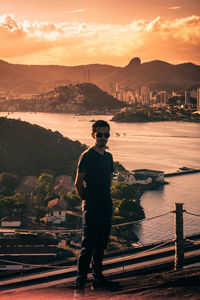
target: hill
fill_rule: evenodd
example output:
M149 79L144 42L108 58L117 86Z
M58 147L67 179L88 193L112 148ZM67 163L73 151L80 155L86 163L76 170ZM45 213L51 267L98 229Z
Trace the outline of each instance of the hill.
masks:
M32 175L39 175L43 169L47 169L53 171L57 175L65 174L74 176L79 155L81 154L86 147L80 144L80 142L71 140L62 136L59 132L53 132L50 130L45 129L37 125L32 125L29 123L14 119L0 118L0 172L14 172L21 176Z
M10 89L15 95L26 94L34 94L43 92L59 86L64 85L71 83L84 82L90 82L95 84L99 79L106 78L106 76L110 75L118 68L113 66L104 65L96 64L76 66L70 67L71 66L41 65L31 65L11 64L4 61L0 59L0 74L1 90L5 92L10 93Z
M47 112L78 113L82 113L87 112L93 110L100 112L105 112L106 110L110 110L122 107L124 104L119 101L112 96L107 93L103 91L95 85L90 83L84 83L80 84L71 84L59 87L54 89L47 93L42 94L30 99L14 100L6 100L0 103L0 111L32 111Z
M120 67L108 65L94 64L75 66L61 66L51 65L47 66L41 65L32 65L10 64L0 59L0 73L1 91L5 94L15 95L40 93L62 85L65 85L71 83L75 84L79 82L87 82L95 84L105 91L109 91L111 85L116 83L125 88L135 88L139 86L147 86L161 90L164 88L170 91L184 89L199 82L200 74L200 66L189 62L176 65L163 61L156 60L144 63L141 63L140 58L134 58L124 67Z

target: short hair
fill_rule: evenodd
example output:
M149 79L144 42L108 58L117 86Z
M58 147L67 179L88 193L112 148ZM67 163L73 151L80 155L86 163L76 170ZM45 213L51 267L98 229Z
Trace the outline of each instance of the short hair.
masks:
M96 132L96 128L99 127L106 127L110 129L110 125L108 124L109 123L103 120L98 120L94 122L92 126L92 132Z

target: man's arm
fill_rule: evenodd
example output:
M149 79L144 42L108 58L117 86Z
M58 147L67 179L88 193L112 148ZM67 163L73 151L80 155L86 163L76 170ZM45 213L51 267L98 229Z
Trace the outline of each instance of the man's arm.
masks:
M83 196L84 188L83 182L85 177L85 173L82 173L77 171L75 182L75 185L76 191L79 196L81 200L83 200Z
M110 175L110 186L112 186L113 174L112 172Z

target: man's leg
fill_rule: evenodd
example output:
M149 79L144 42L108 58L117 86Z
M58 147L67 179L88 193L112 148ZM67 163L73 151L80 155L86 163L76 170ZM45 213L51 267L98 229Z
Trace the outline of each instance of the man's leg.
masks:
M99 245L99 247L96 247L93 253L92 262L93 275L94 279L98 279L101 275L103 270L103 266L102 262L104 257L104 247L101 246L103 245Z
M108 220L104 220L106 221L102 224L101 222L98 226L98 238L96 239L95 246L93 254L92 261L93 275L94 279L98 279L101 277L102 277L103 266L102 262L104 257L104 250L107 246L109 238L111 226L111 224Z
M85 284L87 280L87 276L90 264L92 253L92 248L87 247L87 244L86 246L82 245L79 256L78 263L78 269L76 282L77 286L80 285L85 285Z
M96 227L94 226L92 218L88 217L88 214L85 210L83 213L83 228L82 239L81 248L78 261L78 270L76 282L77 286L79 285L83 285L85 284L87 280L87 276L89 269L92 255L94 248L94 241L97 235L96 231Z
M119 282L108 280L102 273L103 269L103 265L102 263L104 255L104 250L107 246L109 238L111 227L110 219L106 221L104 222L106 223L100 225L98 232L98 237L93 254L92 260L93 276L94 277L93 284L93 289L100 289L104 288L109 289L116 288L119 286Z

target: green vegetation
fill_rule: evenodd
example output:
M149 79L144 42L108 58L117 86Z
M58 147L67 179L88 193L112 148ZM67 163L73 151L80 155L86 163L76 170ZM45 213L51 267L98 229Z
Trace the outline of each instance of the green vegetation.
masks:
M111 192L114 204L114 208L113 223L115 224L142 219L145 217L143 208L142 207L139 200L137 200L138 189L138 185L130 185L124 182L117 182L112 185Z
M42 170L50 170L56 175L66 174L74 177L78 159L80 154L87 148L78 141L73 141L68 138L63 137L59 132L53 132L37 125L32 125L29 123L18 120L4 118L0 118L0 172L4 172L15 173L21 177L28 175L39 175Z

